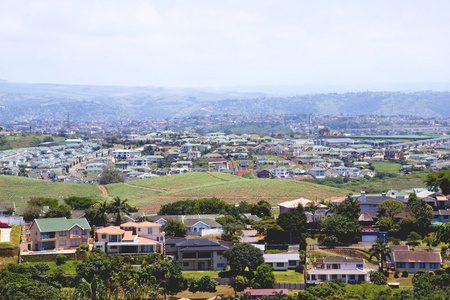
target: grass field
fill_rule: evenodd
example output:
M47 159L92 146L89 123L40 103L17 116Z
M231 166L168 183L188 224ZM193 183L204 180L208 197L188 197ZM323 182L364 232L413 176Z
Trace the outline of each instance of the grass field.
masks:
M68 275L76 275L76 268L81 261L69 260L68 260L63 264L59 266L63 268L65 274ZM52 269L56 267L56 261L45 261L41 262L28 262L25 264L34 265L35 265L39 263L47 263L51 270Z
M295 272L294 270L290 270L286 271L275 271L273 272L277 283L304 283L304 274Z
M43 197L58 198L60 199L71 196L92 197L101 196L101 191L97 186L85 184L59 183L48 182L41 180L22 177L0 175L0 203L16 201L16 206L24 206L26 201L27 201L33 197Z
M377 172L392 173L398 173L401 167L401 164L386 162L371 162Z
M392 178L375 179L375 180L350 186L347 188L358 194L361 191L366 191L366 193L378 193L385 192L391 189L399 191L404 190L415 188L425 188L424 180L427 174L425 173L416 173L418 174L407 175L403 175L398 177Z
M35 137L41 141L46 137L45 136L32 134L31 135L21 136L23 135L10 136L6 137L6 140L10 147L14 149L19 148L23 148L30 147L30 143ZM60 142L65 140L67 138L63 137L52 137L55 143L56 142Z
M106 186L110 196L118 196L124 199L128 199L130 204L136 206L145 211L156 211L163 204L180 200L192 199L208 197L217 197L229 203L238 203L244 200L250 203L256 202L260 200L265 200L273 204L302 197L310 199L326 200L345 196L348 191L299 181L266 179L247 179L236 176L217 173L188 173L134 181L127 183L111 184Z

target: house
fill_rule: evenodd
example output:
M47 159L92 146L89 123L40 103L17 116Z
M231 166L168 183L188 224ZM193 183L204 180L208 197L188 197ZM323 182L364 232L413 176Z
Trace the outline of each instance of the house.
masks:
M299 199L288 201L283 202L277 205L280 207L280 214L283 213L289 212L294 210L300 205L304 207L305 208L309 206L313 203L319 207L319 209L320 209L324 210L328 208L327 206L322 204L318 202L315 202L311 200L303 198L299 198Z
M32 223L29 229L29 234L26 235L23 243L25 251L56 250L67 250L89 244L89 233L90 227L86 219L87 218L69 219L65 218L55 218L35 219Z
M271 169L269 170L272 175L276 177L283 178L288 177L290 172L291 171L287 168L279 167L281 168Z
M248 160L240 160L239 165L240 167L245 168L246 168L251 165L252 162Z
M344 257L325 257L322 259L316 261L313 268L306 271L307 280L306 283L315 284L327 281L331 281L334 279L340 279L347 283L355 283L368 282L369 280L370 273L374 269L369 269L367 264L365 264L363 259L351 259Z
M286 271L289 269L293 269L298 265L299 265L300 258L299 254L286 254L282 253L284 254L265 254L263 255L265 263L271 265L275 271Z
M437 224L446 223L450 222L450 209L447 209L443 210L433 211L433 224Z
M255 300L259 299L263 297L268 297L273 296L277 294L281 294L288 295L288 290L286 289L244 289L244 294L248 295L250 299L251 300Z
M392 255L392 263L396 270L402 271L406 270L410 273L415 273L419 270L428 271L433 271L441 267L442 261L441 253L437 252L401 251L394 251Z
M163 253L164 237L164 233L160 230L161 226L160 224L149 222L128 222L117 226L110 226L99 229L95 231L95 237L94 248L97 248L109 254L129 254L152 253Z
M177 252L177 259L182 261L183 270L227 270L228 260L223 256L223 252L229 248L222 245L218 242L207 239L187 239L176 244Z
M308 174L312 175L313 177L317 179L320 178L325 178L325 169L319 168L313 168L309 170L308 169Z
M113 151L113 155L114 159L124 159L133 158L137 157L141 155L141 152L137 150L131 150L119 149L121 150L117 150Z
M188 227L187 235L197 235L201 236L213 234L222 234L222 225L218 223L213 219L207 218L187 218L184 220L184 224Z
M260 178L270 178L271 173L267 170L262 170L258 172L257 173L257 177Z
M353 195L353 198L358 198L360 207L361 208L361 212L374 212L378 211L378 205L382 202L386 200L395 200L399 201L406 206L407 201L407 197L405 196L388 195L386 193L382 193L381 196L377 195L366 195L364 191L362 191L360 195Z

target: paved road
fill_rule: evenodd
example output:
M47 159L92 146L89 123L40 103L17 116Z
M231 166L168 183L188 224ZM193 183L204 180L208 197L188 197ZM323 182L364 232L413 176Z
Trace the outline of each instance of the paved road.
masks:
M243 230L243 235L241 239L242 242L247 243L252 243L256 244L257 242L256 236L257 232L256 230L245 230L244 232Z

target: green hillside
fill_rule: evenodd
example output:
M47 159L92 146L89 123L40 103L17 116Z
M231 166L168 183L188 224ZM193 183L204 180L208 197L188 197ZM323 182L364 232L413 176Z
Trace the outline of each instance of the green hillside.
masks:
M216 197L224 200L229 203L237 203L244 200L250 202L255 202L261 200L265 200L273 204L302 197L310 199L331 199L345 196L348 192L344 190L299 181L287 180L265 179L247 179L235 176L217 173L188 173L149 179L139 180L126 183L113 184L107 185L109 195L113 197L117 196L128 199L131 205L134 205L146 211L154 211L159 209L160 205L170 202L187 199L193 199L205 197Z
M16 206L24 206L26 201L33 197L43 197L60 198L60 199L71 196L90 197L101 196L101 191L97 186L85 184L61 183L56 183L22 177L0 175L0 203L16 201Z

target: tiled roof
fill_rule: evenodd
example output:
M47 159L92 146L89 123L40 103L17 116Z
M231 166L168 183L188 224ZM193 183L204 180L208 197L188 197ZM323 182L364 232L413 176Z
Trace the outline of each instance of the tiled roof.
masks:
M362 259L350 259L346 257L324 257L323 259L323 263L331 264L334 263L362 263L365 261Z
M130 222L124 223L120 225L121 228L126 227L161 227L161 224L146 221L144 222Z
M74 226L78 225L81 229L85 230L89 230L90 226L85 218L73 219L68 219L64 218L55 218L35 219L34 221L37 225L41 233L42 232L65 231L70 230Z
M409 246L407 245L392 245L390 246L389 246L392 250L393 251L409 251Z
M109 226L107 227L106 227L96 230L97 233L102 234L121 234L125 233L125 230L120 229L120 227L118 226Z
M396 262L422 262L441 263L442 261L441 254L438 252L417 252L395 251L393 254L393 261Z
M244 293L253 296L257 296L272 295L276 293L281 293L286 295L288 294L288 290L286 289L246 289L245 288Z

